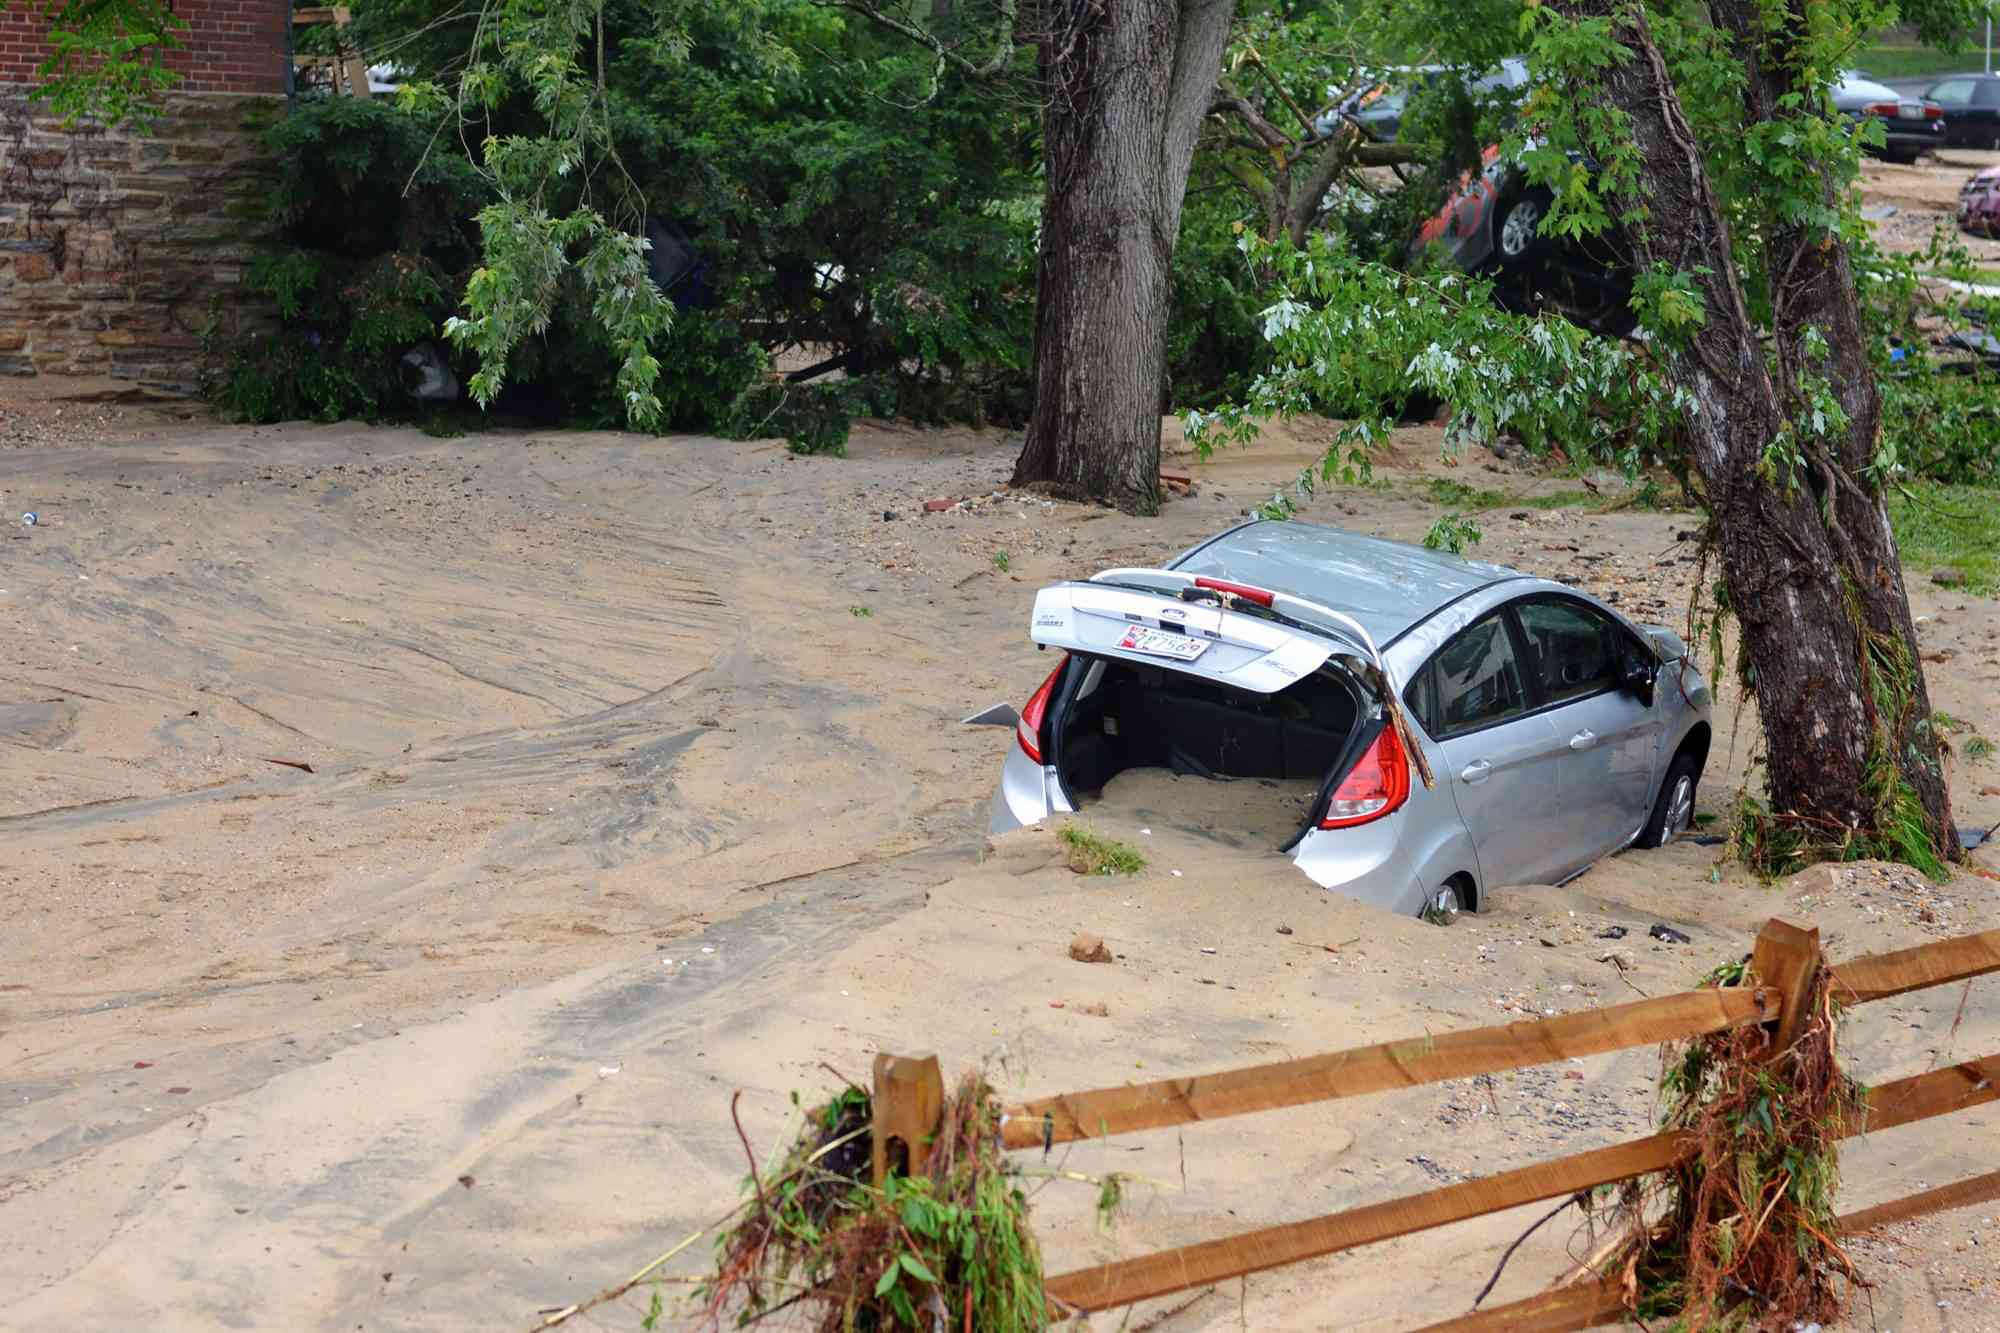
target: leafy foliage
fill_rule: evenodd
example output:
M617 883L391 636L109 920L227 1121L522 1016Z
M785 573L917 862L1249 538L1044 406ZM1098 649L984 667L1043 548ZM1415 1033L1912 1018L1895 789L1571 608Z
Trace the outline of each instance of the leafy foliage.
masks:
M429 133L425 124L386 105L345 97L304 103L265 134L280 166L267 207L282 240L259 254L247 269L246 285L273 298L280 318L279 332L248 337L225 348L224 366L212 387L217 400L235 415L255 421L408 415L414 408L399 379L397 359L404 348L430 340L458 299L458 281L473 252L473 238L463 218L482 196L477 178L456 158L427 152Z
M879 1190L867 1182L871 1107L866 1094L853 1088L807 1116L802 1137L766 1180L753 1176L747 1216L718 1240L718 1267L704 1294L711 1320L730 1310L748 1323L775 1308L777 1291L795 1292L785 1304L804 1303L811 1326L823 1333L860 1329L974 1328L1002 1333L1034 1333L1048 1326L1039 1251L1027 1223L1027 1200L1018 1171L1000 1148L998 1105L977 1075L967 1077L947 1103L923 1173L890 1175Z
M184 47L180 37L189 26L164 0L34 0L33 6L46 23L50 53L37 67L38 82L29 96L48 105L69 126L88 119L142 133L150 131L160 96L179 83L179 75L165 66L164 53Z

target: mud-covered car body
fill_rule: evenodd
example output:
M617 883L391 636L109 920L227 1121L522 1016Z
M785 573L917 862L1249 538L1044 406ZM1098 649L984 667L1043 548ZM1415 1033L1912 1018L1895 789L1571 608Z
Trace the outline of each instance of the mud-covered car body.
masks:
M1304 523L1255 521L1227 530L1159 569L1115 569L1039 591L1030 633L1065 656L1022 711L991 807L991 829L1002 832L1080 808L1123 768L1158 767L1214 779L1310 780L1318 784L1304 824L1282 849L1316 884L1398 912L1475 910L1493 885L1560 881L1636 841L1652 846L1688 826L1710 735L1710 691L1683 644L1669 629L1636 626L1587 593L1510 569Z

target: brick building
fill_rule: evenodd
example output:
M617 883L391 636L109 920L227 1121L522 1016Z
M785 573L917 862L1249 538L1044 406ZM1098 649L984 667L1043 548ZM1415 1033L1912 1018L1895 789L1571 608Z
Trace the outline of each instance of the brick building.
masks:
M38 379L55 393L131 384L171 392L192 392L200 376L201 330L213 322L225 333L261 316L236 290L251 249L262 233L258 205L269 166L257 134L283 111L289 65L289 0L173 0L173 10L190 25L166 61L180 76L150 137L86 126L70 132L28 96L47 50L45 28L31 0L0 0L0 371L0 375Z

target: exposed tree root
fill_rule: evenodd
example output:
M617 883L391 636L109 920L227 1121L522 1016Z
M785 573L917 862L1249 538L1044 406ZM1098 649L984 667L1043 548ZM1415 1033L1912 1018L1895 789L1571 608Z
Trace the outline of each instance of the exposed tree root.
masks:
M1629 1303L1643 1321L1664 1320L1672 1330L1781 1330L1837 1320L1862 1278L1838 1243L1833 1202L1838 1179L1837 1139L1843 1124L1862 1113L1862 1092L1840 1070L1836 1056L1837 1009L1824 973L1810 991L1808 1016L1792 1048L1773 1054L1766 1031L1754 1026L1717 1033L1666 1050L1662 1083L1666 1126L1692 1135L1697 1150L1675 1170L1626 1185L1620 1201L1630 1218L1648 1219L1611 1258L1605 1270L1624 1285ZM1743 964L1712 974L1711 984L1747 984Z

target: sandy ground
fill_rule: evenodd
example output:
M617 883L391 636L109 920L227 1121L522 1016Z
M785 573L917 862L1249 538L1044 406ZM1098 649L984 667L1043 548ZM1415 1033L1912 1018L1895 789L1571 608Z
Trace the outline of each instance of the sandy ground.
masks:
M999 433L858 429L849 459L794 459L778 445L553 432L442 439L356 427L233 428L128 415L102 444L15 415L0 419L2 514L41 516L0 536L0 1236L0 1328L518 1328L627 1274L734 1203L746 1166L727 1108L737 1088L750 1141L768 1153L791 1131L792 1092L814 1100L881 1051L936 1050L951 1074L982 1064L1006 1095L1052 1092L1605 1004L1688 986L1775 914L1822 927L1837 958L2000 924L1992 882L1858 867L1763 887L1691 841L1615 858L1562 889L1516 888L1450 930L1387 917L1325 894L1212 819L1170 818L1173 780L1120 784L1087 818L1148 854L1138 877L1079 880L1041 831L984 842L984 809L1009 732L955 725L979 706L1022 699L1047 670L1023 631L1034 587L1115 563L1153 562L1226 525L1317 457L1329 429L1307 422L1196 468L1200 491L1150 520L997 492L1019 442ZM1115 1227L1096 1227L1087 1188L1056 1181L1035 1202L1052 1269L1370 1201L1641 1133L1651 1125L1655 1054L1647 1051L1074 1149L1059 1165L1145 1177ZM1462 1311L1532 1209L1261 1277L1137 1315L1135 1327L1391 1330ZM1583 583L1645 618L1678 614L1693 567L1687 514L1498 508L1483 514L1481 556ZM1862 1243L1881 1329L1998 1330L1993 1207L1950 1214ZM1857 1073L1880 1080L2000 1049L2000 979L1864 1009L1848 1044ZM1324 490L1305 517L1415 540L1438 513L1421 486L1439 474L1523 497L1577 484L1475 456L1446 469L1433 429L1402 431L1374 486ZM2000 616L1911 572L1936 706L2000 738ZM1984 1168L2000 1155L2000 1114L1883 1133L1851 1149L1845 1200L1857 1207ZM1703 808L1727 805L1752 746L1725 681ZM1522 1248L1493 1299L1531 1292L1588 1238L1559 1223ZM2000 822L2000 761L1955 771L1959 821ZM1119 961L1074 964L1064 946L1080 928L1103 934ZM1644 936L1660 920L1694 937L1681 947ZM638 1304L606 1311L600 1326L636 1327ZM976 499L961 512L924 514L937 496ZM671 1271L700 1272L703 1244Z
M1957 229L1957 196L1965 181L1985 167L2000 165L2000 153L1962 149L1946 149L1907 165L1864 158L1860 183L1864 207L1869 212L1879 242L1891 253L1924 252L1940 227L1947 239L1955 237L1979 264L1990 266L2000 261L2000 240L1975 236Z

